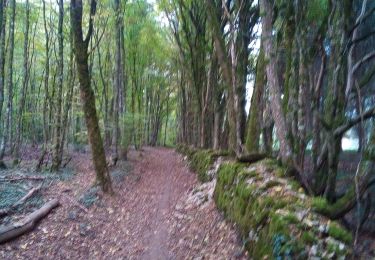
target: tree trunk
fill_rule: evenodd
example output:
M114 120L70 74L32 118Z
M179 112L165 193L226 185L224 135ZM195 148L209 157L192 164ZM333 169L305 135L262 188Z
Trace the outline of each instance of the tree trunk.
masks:
M2 160L1 154L2 154L4 136L5 128L5 124L3 118L3 106L4 102L5 76L5 49L6 35L5 31L6 23L6 1L4 0L0 0L0 55L0 138L1 136L0 143L0 166L2 169L5 165Z
M47 26L46 7L46 5L45 0L42 1L43 5L43 19L45 35L45 49L46 59L45 63L44 82L44 88L43 113L43 146L42 150L36 169L40 170L44 160L45 155L47 154L48 148L49 137L48 114L49 92L50 59L49 34Z
M83 5L82 0L72 0L70 5L71 9L71 24L73 31L74 47L78 76L80 84L80 90L81 96L88 134L89 142L91 146L92 157L96 174L96 180L104 192L112 192L111 179L107 167L105 153L99 127L97 114L95 104L95 98L94 93L91 87L91 77L89 73L88 60L88 46L93 30L93 17L96 11L96 0L91 1L89 28L86 38L83 40L82 23L82 19Z
M262 103L263 94L266 83L265 61L264 56L264 50L261 43L260 51L258 57L256 68L256 76L253 93L252 95L250 108L249 115L248 126L246 140L246 148L249 153L259 152L259 147L261 127L261 121L263 109L262 107Z
M56 124L55 132L53 156L51 170L56 172L60 168L62 160L62 156L60 147L61 143L62 135L62 93L63 89L64 67L64 46L63 27L64 11L64 7L63 0L59 0L58 5L59 5L59 9L58 32L57 34L58 38L58 74L57 95L57 99L55 117L56 117L55 126Z
M288 132L286 123L285 116L283 112L281 101L281 91L277 72L278 72L275 50L276 50L273 41L273 34L272 36L273 28L272 22L273 16L273 8L270 0L261 0L260 2L261 14L263 14L262 21L262 37L264 40L265 58L268 62L266 68L267 76L267 80L269 85L271 108L272 114L275 122L276 130L276 134L278 138L280 145L280 154L281 159L284 164L291 164L292 160L292 150L287 137Z
M26 99L27 90L29 79L29 23L30 11L29 0L26 0L25 5L26 3L26 15L25 24L24 39L23 58L24 56L23 65L23 79L22 83L21 96L19 104L18 117L18 121L16 127L16 136L13 153L13 158L14 160L12 164L17 165L19 161L19 153L23 124L23 115Z
M228 90L227 99L227 105L229 129L229 149L236 153L241 149L238 146L237 130L237 126L236 121L237 117L235 109L235 104L233 86L232 69L230 60L228 59L226 50L225 46L225 42L222 36L220 24L219 17L217 10L218 9L212 1L206 0L206 4L208 12L209 21L213 30L214 45L220 66L223 78L225 83Z
M3 127L3 124L2 117L4 98L4 82L5 72L4 68L5 58L5 33L6 17L5 13L6 14L5 10L6 4L5 0L0 0L0 123L0 129L1 131ZM2 134L2 130L0 133L1 134Z
M9 45L8 68L8 77L7 81L8 91L8 98L6 112L6 121L5 130L2 139L0 150L0 161L2 161L5 155L5 151L7 139L11 144L12 129L12 125L13 97L13 69L14 47L14 39L15 35L14 30L15 19L16 7L16 0L11 0L10 3L11 12L11 16L9 24Z

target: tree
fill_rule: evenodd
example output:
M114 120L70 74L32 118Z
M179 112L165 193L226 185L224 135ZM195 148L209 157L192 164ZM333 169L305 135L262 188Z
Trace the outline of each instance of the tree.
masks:
M23 65L23 78L22 85L21 96L18 108L19 108L17 121L16 128L16 136L13 153L14 160L14 164L18 164L19 160L19 153L23 123L23 116L26 99L27 91L29 80L29 38L30 16L30 7L29 2L30 1L26 0L25 6L26 10L25 28L24 35L24 43L23 54L24 58Z
M82 21L83 5L82 0L72 0L70 4L71 20L71 25L73 30L74 50L76 61L78 77L80 85L81 98L88 132L89 143L91 144L92 157L96 174L97 182L102 188L103 192L112 192L111 179L107 168L105 152L100 132L97 115L95 104L95 98L94 93L91 87L91 78L89 73L88 60L88 47L93 31L93 18L96 12L96 1L92 0L90 4L90 9L89 28L86 37L83 39Z
M2 161L5 155L6 144L7 140L11 143L12 141L12 130L13 120L12 116L13 112L13 69L14 47L14 34L16 10L16 0L10 0L10 11L11 15L9 23L9 44L8 67L8 75L7 82L8 92L8 96L6 112L6 120L5 129L2 138L0 149L0 161Z
M55 135L53 155L51 170L56 171L59 169L62 161L62 149L61 145L62 135L62 101L63 90L64 72L64 40L63 31L64 9L64 4L63 0L59 0L58 5L59 3L59 9L58 30L57 34L58 40L58 73L57 78L58 76L57 93L57 101L55 105L56 109L55 116L56 119L55 124L56 124L55 129Z

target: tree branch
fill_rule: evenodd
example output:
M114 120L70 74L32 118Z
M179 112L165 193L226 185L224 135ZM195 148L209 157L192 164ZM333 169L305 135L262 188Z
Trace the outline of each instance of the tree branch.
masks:
M89 27L86 37L84 41L86 47L87 49L92 35L93 33L93 17L95 16L96 12L96 8L97 4L96 0L91 0L90 9Z
M348 121L347 123L337 128L334 132L334 137L336 138L341 137L344 133L357 124L361 122L362 118L363 120L367 120L375 116L375 106L363 113L363 115L359 115L353 119Z

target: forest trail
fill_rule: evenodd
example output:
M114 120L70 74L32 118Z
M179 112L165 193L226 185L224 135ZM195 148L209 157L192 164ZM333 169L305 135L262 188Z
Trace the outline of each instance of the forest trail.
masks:
M112 172L129 171L129 163L131 169L122 182L113 177L115 196L104 196L85 213L64 196L60 198L62 205L54 211L32 232L4 245L0 245L0 258L11 259L18 257L22 259L38 258L73 259L231 259L245 259L240 241L234 227L226 222L217 210L212 199L205 200L203 204L196 205L192 199L196 193L195 189L200 185L195 174L189 170L183 157L171 149L146 147L140 152L132 150L129 154L129 162L121 162ZM91 186L90 181L94 175L88 154L79 154L74 164L79 174L68 182L58 183L44 195L52 195L70 190L67 195L76 198Z

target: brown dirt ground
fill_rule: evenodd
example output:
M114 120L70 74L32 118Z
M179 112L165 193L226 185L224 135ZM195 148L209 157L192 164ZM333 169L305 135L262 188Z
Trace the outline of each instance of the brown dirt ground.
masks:
M60 182L50 187L43 195L49 198L60 198L61 206L56 209L42 221L34 231L6 244L0 245L0 258L5 259L187 259L245 259L235 228L226 222L216 209L213 200L208 201L204 207L186 207L188 195L198 183L196 175L189 170L181 156L172 150L163 148L146 148L141 152L131 151L129 155L129 161L132 167L131 173L126 176L124 181L113 183L115 195L111 196L101 196L100 200L85 213L75 202L81 195L91 187L94 174L89 155L81 153L73 158L73 164L77 173L73 179L65 182ZM115 170L125 170L124 164L120 163Z

